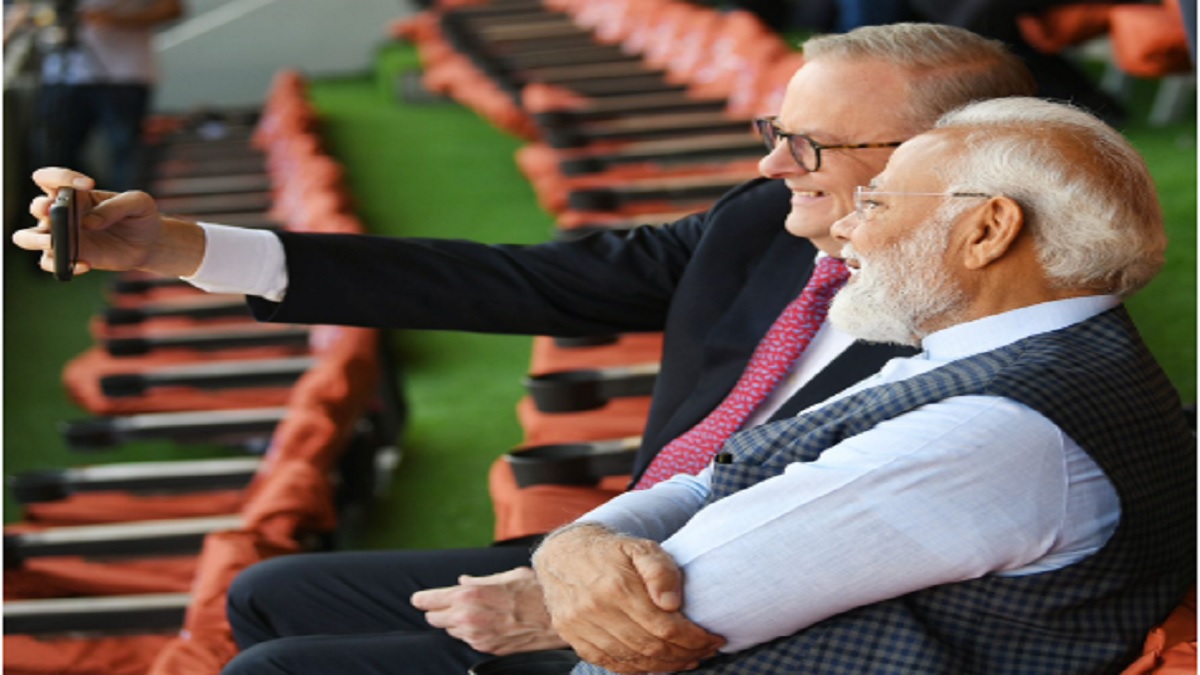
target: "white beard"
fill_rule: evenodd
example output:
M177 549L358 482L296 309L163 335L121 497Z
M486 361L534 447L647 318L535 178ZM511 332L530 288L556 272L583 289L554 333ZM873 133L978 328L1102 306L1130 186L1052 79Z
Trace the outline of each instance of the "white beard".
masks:
M892 249L878 253L869 261L863 259L847 244L843 250L843 256L859 260L860 269L834 298L827 317L837 329L867 341L916 346L929 331L926 327L934 320L950 318L966 304L963 292L955 286L948 272L937 257L946 248L946 239L953 218L937 218L922 225L918 232Z

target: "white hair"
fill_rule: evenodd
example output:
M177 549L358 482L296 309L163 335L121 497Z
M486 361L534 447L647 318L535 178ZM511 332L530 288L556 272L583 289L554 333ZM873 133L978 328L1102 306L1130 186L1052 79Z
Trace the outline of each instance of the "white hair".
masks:
M1166 239L1155 186L1141 155L1116 131L1088 113L1070 105L1017 96L974 103L944 115L934 128L953 132L961 138L965 149L939 170L949 181L948 191L1005 195L1020 204L1027 225L1035 237L1040 262L1051 282L1061 288L1082 288L1126 296L1145 286L1163 265Z

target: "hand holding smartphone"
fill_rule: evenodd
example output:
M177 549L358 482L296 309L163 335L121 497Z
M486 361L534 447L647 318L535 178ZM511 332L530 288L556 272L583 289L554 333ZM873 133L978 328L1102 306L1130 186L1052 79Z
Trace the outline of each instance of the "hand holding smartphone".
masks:
M74 264L78 259L79 214L75 191L73 188L65 187L59 189L50 210L51 234L51 246L54 258L54 277L61 281L68 281L72 278Z

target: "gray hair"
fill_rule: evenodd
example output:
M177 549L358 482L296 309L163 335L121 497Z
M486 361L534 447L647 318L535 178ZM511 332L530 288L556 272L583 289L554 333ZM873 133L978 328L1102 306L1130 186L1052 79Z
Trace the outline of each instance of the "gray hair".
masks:
M935 128L958 134L965 149L939 170L949 183L947 191L967 191L1009 196L1021 205L1026 225L1035 237L1040 263L1055 287L1081 288L1126 296L1147 285L1163 265L1166 239L1155 185L1142 157L1120 133L1086 112L1070 105L1031 98L1010 98L978 102L944 115Z
M806 60L877 60L901 67L912 74L907 80L909 105L907 110L898 111L914 133L929 129L942 114L976 100L1010 96L1030 96L1036 91L1034 81L1028 69L1003 43L982 37L965 29L945 25L918 23L898 23L889 25L860 27L844 34L819 36L804 42L803 50Z

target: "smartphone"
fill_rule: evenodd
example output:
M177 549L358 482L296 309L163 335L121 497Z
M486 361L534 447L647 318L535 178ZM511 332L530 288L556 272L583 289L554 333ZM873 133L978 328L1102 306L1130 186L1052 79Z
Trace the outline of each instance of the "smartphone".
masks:
M54 277L61 281L69 281L73 275L73 267L78 257L79 212L74 189L65 187L59 189L50 210L51 232L51 246L55 262Z

